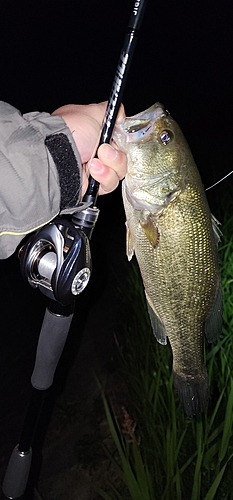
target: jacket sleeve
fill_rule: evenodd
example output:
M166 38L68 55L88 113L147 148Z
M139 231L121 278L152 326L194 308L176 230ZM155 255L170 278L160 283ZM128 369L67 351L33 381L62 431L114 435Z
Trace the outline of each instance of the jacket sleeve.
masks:
M0 101L0 259L9 258L25 235L39 228L49 222L62 210L76 205L80 202L81 184L81 175L82 171L80 157L71 133L62 118L45 113L34 112L23 115L15 108L5 103Z

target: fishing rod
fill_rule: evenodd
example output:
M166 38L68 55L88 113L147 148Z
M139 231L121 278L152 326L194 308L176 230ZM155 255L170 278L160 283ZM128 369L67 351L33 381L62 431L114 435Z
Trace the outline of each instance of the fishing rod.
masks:
M136 43L145 9L147 0L137 0L134 5L132 13L131 13L120 56L108 102L98 147L104 143L110 143L111 138L117 115L120 107L125 86ZM98 194L99 183L90 176L88 187L83 199L84 202L91 202L92 205L95 205Z
M3 495L8 499L15 499L20 497L24 494L27 484L31 466L32 454L32 443L39 424L39 418L48 389L52 386L56 368L63 350L73 317L75 300L78 294L82 292L88 283L91 271L91 260L89 243L98 215L99 211L95 206L98 194L99 183L90 177L87 191L78 210L70 220L63 217L57 217L50 223L29 237L20 254L20 265L22 274L32 287L38 287L40 291L50 298L50 304L46 310L38 341L35 364L31 379L32 393L19 443L14 449L9 460L2 487ZM117 115L119 110L129 68L139 31L147 0L136 0L131 14L106 111L98 147L102 144L110 142Z

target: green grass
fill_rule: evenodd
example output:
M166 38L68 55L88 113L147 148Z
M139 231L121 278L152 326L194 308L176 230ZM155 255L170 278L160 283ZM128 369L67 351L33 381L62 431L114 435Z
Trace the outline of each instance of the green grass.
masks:
M149 322L142 285L136 262L130 265L130 270L123 296L125 296L127 312L125 328L125 342L121 345L122 359L122 375L127 382L129 394L129 405L121 419L116 419L111 410L111 405L104 397L104 404L109 426L117 451L116 465L119 476L124 484L126 493L123 497L112 484L106 491L100 490L104 500L225 500L233 498L233 478L231 472L233 452L233 276L233 239L232 235L233 217L225 216L222 229L223 236L219 251L224 297L223 326L223 334L216 343L206 345L205 356L210 386L210 401L207 411L191 420L186 418L180 407L174 392L171 370L172 359L170 348L159 345L154 339Z

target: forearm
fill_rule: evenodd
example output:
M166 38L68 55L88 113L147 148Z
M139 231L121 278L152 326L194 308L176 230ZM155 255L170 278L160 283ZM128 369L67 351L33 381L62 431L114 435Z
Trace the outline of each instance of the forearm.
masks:
M25 235L44 225L51 220L63 209L78 204L81 188L81 164L78 151L69 129L60 116L52 116L47 113L29 113L22 116L18 110L7 104L0 102L0 170L1 174L0 191L0 258L2 259L10 256Z

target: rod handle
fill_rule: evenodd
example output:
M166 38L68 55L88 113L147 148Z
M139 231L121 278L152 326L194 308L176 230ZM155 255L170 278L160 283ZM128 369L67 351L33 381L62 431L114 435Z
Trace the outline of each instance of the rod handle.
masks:
M63 351L73 316L73 313L67 316L52 313L47 307L44 317L43 323L41 329L37 348L35 364L31 379L31 383L34 388L40 390L46 390L52 385L55 371L60 358Z
M26 453L20 452L17 445L14 449L9 460L3 483L2 490L5 497L9 499L16 499L20 497L24 494L26 488L31 465L32 453L31 447Z

